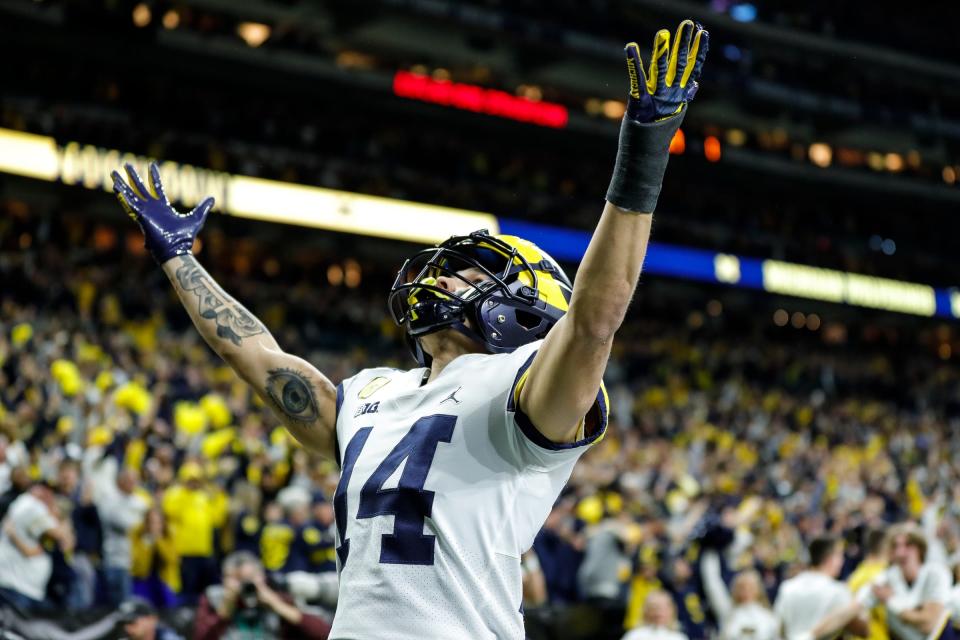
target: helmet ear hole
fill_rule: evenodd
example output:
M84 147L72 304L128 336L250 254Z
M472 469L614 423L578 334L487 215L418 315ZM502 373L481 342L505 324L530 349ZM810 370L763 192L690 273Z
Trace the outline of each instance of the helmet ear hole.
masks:
M538 328L542 323L543 319L538 316L529 312L519 309L515 310L517 323L525 329L530 330Z

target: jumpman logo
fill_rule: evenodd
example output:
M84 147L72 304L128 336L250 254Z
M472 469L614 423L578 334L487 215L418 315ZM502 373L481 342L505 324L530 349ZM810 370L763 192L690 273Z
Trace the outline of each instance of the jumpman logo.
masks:
M448 396L439 403L442 404L447 401L452 400L457 404L461 404L461 400L457 399L456 395L463 387L459 387Z

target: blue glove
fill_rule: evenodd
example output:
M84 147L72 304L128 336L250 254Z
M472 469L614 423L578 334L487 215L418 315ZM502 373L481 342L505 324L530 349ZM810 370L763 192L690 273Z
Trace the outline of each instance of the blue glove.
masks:
M191 213L181 214L175 210L165 195L156 163L151 163L149 168L150 176L150 190L146 187L131 164L124 165L130 183L125 182L117 171L112 172L114 192L124 209L140 226L145 238L145 246L157 262L161 265L173 257L192 253L193 243L214 203L214 197L205 198Z
M649 67L645 74L637 42L632 42L624 46L630 80L630 94L627 106L627 116L637 122L648 123L663 119L680 112L685 104L693 99L699 86L698 82L709 46L709 33L691 20L684 20L677 29L671 50L669 33L665 28L656 33Z

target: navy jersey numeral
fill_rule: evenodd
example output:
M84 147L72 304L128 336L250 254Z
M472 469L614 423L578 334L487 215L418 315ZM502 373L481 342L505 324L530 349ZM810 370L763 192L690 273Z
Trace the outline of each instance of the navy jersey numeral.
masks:
M435 415L419 418L366 481L361 489L357 515L358 519L387 515L394 515L394 533L382 535L380 563L395 564L433 565L434 561L435 536L423 533L424 519L431 516L435 493L423 488L439 442L450 442L457 418L450 415ZM341 545L337 550L343 567L349 551L349 541L346 537L346 492L355 463L373 427L368 427L358 431L349 442L344 455L341 477L334 499L336 519ZM406 460L397 488L383 489L383 485Z
M341 543L336 550L340 560L341 567L344 566L349 552L349 541L346 537L347 509L347 490L356 461L373 427L366 427L357 431L348 444L344 455L341 470L341 474L334 497L334 503L335 519L339 537Z

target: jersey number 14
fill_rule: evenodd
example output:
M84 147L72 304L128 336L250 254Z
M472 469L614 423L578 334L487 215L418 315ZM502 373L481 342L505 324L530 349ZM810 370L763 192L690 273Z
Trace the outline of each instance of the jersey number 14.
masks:
M394 564L432 565L434 560L435 536L423 533L425 518L431 516L435 492L422 489L440 442L450 442L457 418L450 415L434 415L419 418L371 475L361 489L357 515L358 520L387 514L395 516L394 533L382 535L380 562ZM336 524L341 543L337 550L341 566L345 565L349 552L349 540L347 536L347 490L355 464L373 428L367 426L357 431L348 444L344 453L341 475L334 497ZM383 485L405 460L406 464L400 477L397 488L383 489Z

